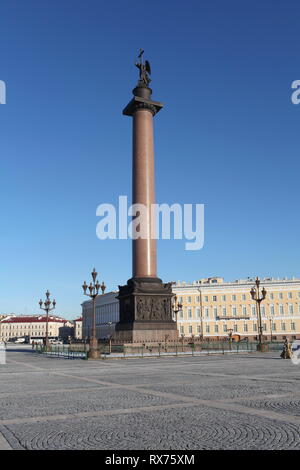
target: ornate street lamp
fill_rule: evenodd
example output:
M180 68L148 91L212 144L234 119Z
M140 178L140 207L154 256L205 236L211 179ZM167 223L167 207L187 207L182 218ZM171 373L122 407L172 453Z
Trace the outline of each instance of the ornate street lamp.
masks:
M88 286L85 280L82 286L84 294L90 297L93 301L93 315L92 334L90 340L88 357L95 359L100 357L100 352L98 346L98 341L96 335L96 311L95 307L96 303L96 299L99 295L99 289L101 288L103 294L105 290L106 286L105 286L103 281L101 286L97 279L97 273L94 267L92 274L92 280Z
M182 303L180 303L177 301L177 297L175 294L174 299L172 306L173 313L175 314L175 320L177 324L177 316L179 311L182 310Z
M174 314L175 318L176 326L178 329L177 320L177 316L179 311L181 311L183 306L182 303L181 303L177 301L177 297L175 294L172 305L172 310Z
M267 351L268 349L268 345L267 343L263 344L263 332L260 303L266 298L267 291L266 291L264 287L261 292L261 297L260 294L260 281L258 277L257 276L255 281L256 287L253 287L250 292L252 298L256 303L256 308L258 325L259 337L259 342L257 346L257 350L260 351Z
M56 303L55 298L52 302L50 299L50 293L47 289L45 296L46 294L46 300L43 302L41 299L39 302L40 309L44 310L46 313L46 333L44 343L46 350L49 346L48 327L49 311L55 309Z

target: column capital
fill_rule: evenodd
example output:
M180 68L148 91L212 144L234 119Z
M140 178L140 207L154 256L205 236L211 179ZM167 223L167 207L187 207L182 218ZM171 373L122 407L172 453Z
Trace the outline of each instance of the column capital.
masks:
M123 110L123 115L131 116L139 109L148 109L152 112L153 116L159 112L163 106L163 104L159 102L150 100L143 97L138 96L134 96L134 97L127 105Z

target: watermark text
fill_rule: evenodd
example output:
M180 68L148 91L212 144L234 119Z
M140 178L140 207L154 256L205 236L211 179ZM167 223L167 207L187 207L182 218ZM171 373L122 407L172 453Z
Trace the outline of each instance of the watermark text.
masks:
M99 205L96 211L96 215L101 218L96 227L96 234L98 238L102 240L109 239L163 239L186 240L185 247L186 250L199 250L203 248L204 242L204 204L177 204L169 205L165 203L161 204L152 204L149 206L142 204L134 204L128 207L127 196L119 196L119 203L117 208L112 204L104 203Z

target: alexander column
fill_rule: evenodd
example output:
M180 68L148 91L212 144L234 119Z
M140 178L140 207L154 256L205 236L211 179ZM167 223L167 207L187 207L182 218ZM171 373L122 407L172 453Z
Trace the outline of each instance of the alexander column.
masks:
M133 185L132 204L142 204L145 209L140 225L140 238L133 239L132 246L132 278L127 281L127 285L119 287L120 321L116 326L116 339L123 342L132 341L138 342L176 340L178 336L176 324L172 319L172 309L171 304L172 294L171 283L164 284L157 276L157 260L155 232L155 217L151 209L155 201L154 149L153 134L153 118L161 109L164 105L151 99L152 90L149 86L151 71L149 61L143 61L143 50L140 50L139 61L135 64L139 70L139 80L133 91L134 96L125 108L122 114L133 117L133 158L132 169Z

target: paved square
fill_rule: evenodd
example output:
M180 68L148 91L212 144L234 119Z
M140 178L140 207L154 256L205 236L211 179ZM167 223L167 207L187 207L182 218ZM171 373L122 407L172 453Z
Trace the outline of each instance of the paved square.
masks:
M142 449L165 450L198 449L300 449L300 367L279 358L279 353L175 357L122 359L115 359L103 361L86 361L78 359L49 358L35 353L27 346L9 346L7 352L7 364L0 367L0 449L94 449L125 450Z

